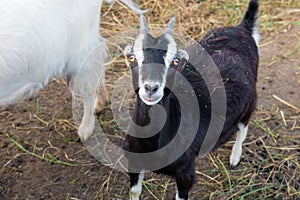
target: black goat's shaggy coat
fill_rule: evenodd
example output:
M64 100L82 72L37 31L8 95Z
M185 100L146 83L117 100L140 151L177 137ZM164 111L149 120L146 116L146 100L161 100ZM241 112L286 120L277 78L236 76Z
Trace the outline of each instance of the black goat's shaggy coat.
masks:
M256 90L257 73L259 58L259 53L257 45L252 35L257 22L258 3L256 0L252 0L249 5L248 10L241 24L235 27L221 28L210 31L195 45L188 50L192 56L197 56L195 49L201 50L201 45L211 57L216 65L222 77L225 88L227 105L225 123L221 135L213 149L217 148L231 139L232 135L238 131L238 123L242 123L246 126L249 122L250 117L255 108L257 95ZM154 172L172 175L176 180L178 190L180 198L187 199L190 190L195 180L195 160L198 154L206 134L211 117L211 97L206 84L201 76L194 66L189 62L181 73L190 83L197 96L201 115L197 134L192 144L181 157L171 164ZM180 105L174 94L166 90L164 98L158 103L165 108L167 115L167 120L162 130L157 134L149 138L136 138L127 134L124 144L124 148L126 151L138 153L152 152L161 148L166 145L173 139L177 132L179 125L181 116ZM132 117L134 122L140 126L144 126L150 123L149 111L151 106L146 105L138 95ZM133 158L128 157L130 167L147 170L141 163L136 163ZM137 183L138 174L134 173L130 173L131 181L131 187ZM159 162L159 159L164 159L159 157L153 159L153 162ZM212 76L210 82L214 81ZM207 70L206 67L201 70ZM129 131L135 131L133 128ZM176 87L176 79L174 84ZM208 73L203 71L204 74Z

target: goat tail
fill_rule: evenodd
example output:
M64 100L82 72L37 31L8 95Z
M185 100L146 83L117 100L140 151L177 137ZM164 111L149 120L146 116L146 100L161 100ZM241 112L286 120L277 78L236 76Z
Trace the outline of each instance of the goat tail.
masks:
M258 0L251 0L250 2L246 13L241 24L242 26L251 32L253 32L253 29L257 26L258 16L258 9L259 7Z
M260 39L259 30L259 23L258 19L259 5L258 0L251 0L249 3L247 11L240 25L252 33L252 37L253 37L257 45L258 45Z

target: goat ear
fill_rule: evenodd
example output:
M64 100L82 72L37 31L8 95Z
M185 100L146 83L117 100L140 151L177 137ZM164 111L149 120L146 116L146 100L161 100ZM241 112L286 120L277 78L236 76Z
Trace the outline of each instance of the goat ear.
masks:
M125 57L125 61L127 66L128 66L129 68L130 64L127 57L128 57L128 54L129 56L132 52L132 46L131 45L127 45L123 51L123 53Z
M167 28L165 32L165 34L168 34L173 35L174 31L174 28L176 20L176 15L174 15L168 23Z
M149 33L149 31L146 19L144 15L142 13L140 16L140 32L141 34L145 34Z
M123 53L125 56L126 56L130 54L131 52L132 54L132 46L130 45L128 45L124 48Z
M183 71L189 60L189 53L188 55L187 51L183 50L178 50L177 56L180 60L178 64L176 69L180 72Z

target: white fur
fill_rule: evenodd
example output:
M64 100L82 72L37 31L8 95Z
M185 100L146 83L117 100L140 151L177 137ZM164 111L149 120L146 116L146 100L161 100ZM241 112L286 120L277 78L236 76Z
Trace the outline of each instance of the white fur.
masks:
M138 38L135 41L133 48L133 53L135 56L138 63L139 68L141 68L142 64L143 60L144 62L143 46L143 41L145 37L145 35L144 34L140 34Z
M167 77L168 71L168 69L171 63L175 57L177 53L177 45L172 35L168 34L165 35L165 36L169 42L167 49L166 57L164 58L165 66L166 66L165 71L163 75L163 81L161 85L163 85L160 87L164 88L166 84Z
M52 77L67 75L71 77L72 82L84 100L84 115L78 131L79 136L83 140L87 139L92 133L94 128L94 107L96 100L96 90L99 85L104 85L104 68L103 64L106 57L106 46L104 40L99 34L100 12L102 0L2 0L0 3L0 18L2 19L0 25L0 105L7 105L24 99L32 95L45 86ZM140 10L129 0L120 0L136 11Z
M165 64L167 68L169 67L171 62L172 62L175 57L177 53L177 45L175 41L174 40L172 35L166 34L165 36L169 42L167 49L167 51L166 56L164 60L165 60Z
M145 85L153 86L156 85L160 85L160 83L158 82L148 81L146 81L141 84L143 85L140 85L139 94L140 98L148 105L154 105L158 103L163 97L164 91L164 87L161 87L161 85L156 93L151 96L152 100L150 101L146 98L148 95L145 88ZM141 78L141 75L140 76Z
M260 37L259 30L256 26L253 30L252 37L253 37L258 48L259 48Z
M179 197L179 194L177 189L176 193L175 200L184 200L184 199Z
M260 40L261 36L260 38L259 28L259 24L258 17L256 17L256 19L252 32L252 36L255 41L255 42L257 46L257 48L259 48L259 44Z
M158 84L156 83L150 82L152 83L147 82L143 82L141 72L142 64L144 60L143 47L143 41L145 37L145 34L140 34L136 40L135 41L133 48L133 53L135 56L138 63L139 71L139 91L139 95L144 102L148 105L154 105L159 102L162 98L163 92L163 90L160 86L160 88L156 94L154 95L155 101L147 101L144 97L148 96L145 90L145 86L146 84L153 85ZM124 52L127 51L128 53L128 49L125 49ZM159 98L156 98L156 96L159 96Z
M242 145L246 137L248 129L248 126L244 126L244 124L240 123L238 125L239 131L237 133L236 141L234 145L233 144L232 152L230 158L230 162L231 166L235 166L239 163L242 152Z
M135 186L131 187L130 192L131 194L130 199L133 200L139 200L139 197L142 191L142 183L144 176L144 171L140 172L138 180L138 182Z

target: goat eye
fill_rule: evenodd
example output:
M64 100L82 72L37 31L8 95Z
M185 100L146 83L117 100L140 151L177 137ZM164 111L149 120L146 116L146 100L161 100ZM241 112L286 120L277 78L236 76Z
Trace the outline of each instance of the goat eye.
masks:
M135 57L134 55L130 55L128 58L129 62L134 62L136 58Z
M173 61L173 63L176 67L178 65L180 60L177 58L176 57Z

